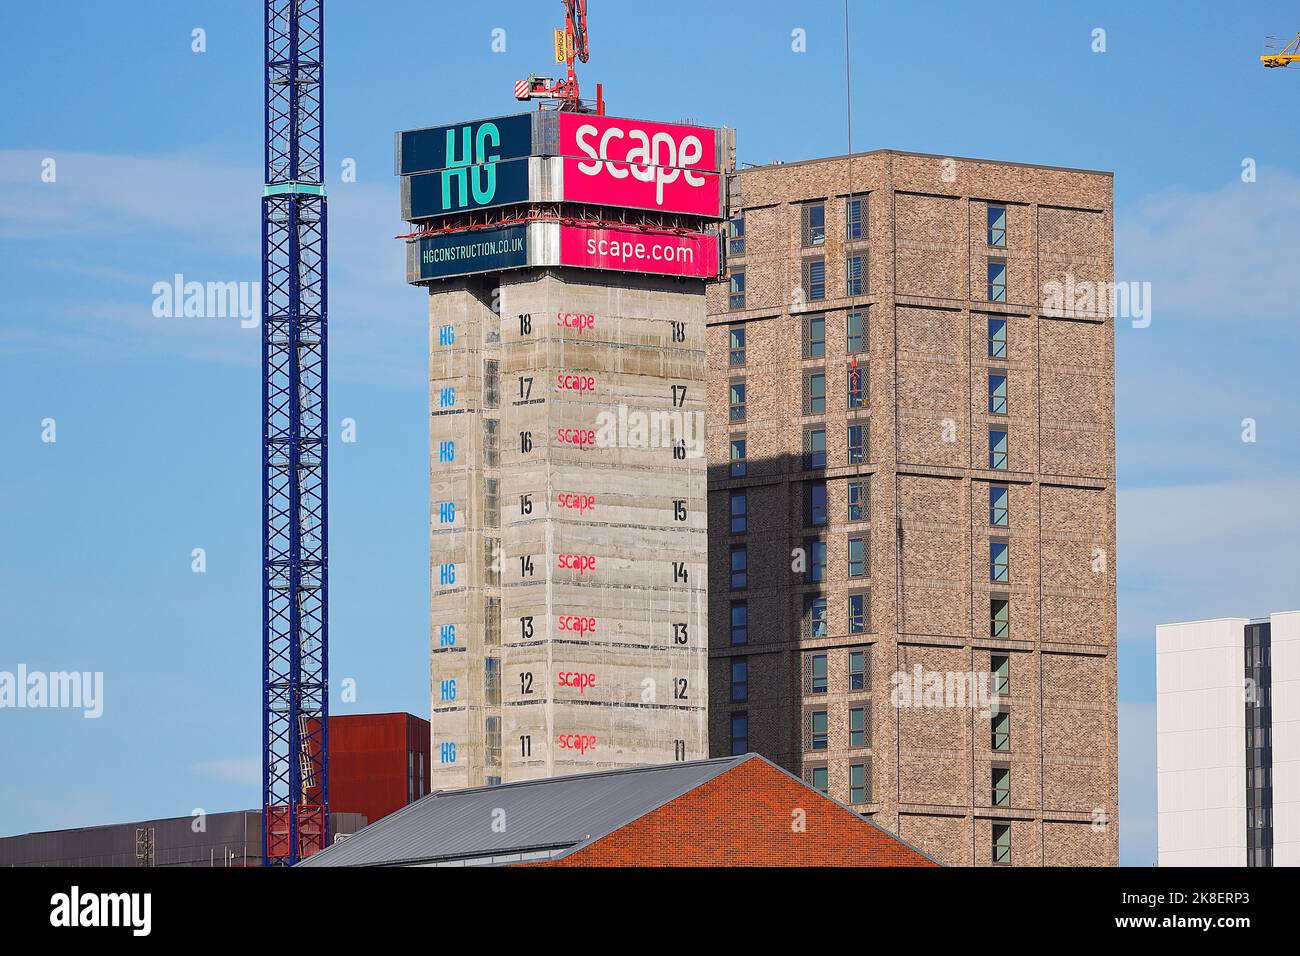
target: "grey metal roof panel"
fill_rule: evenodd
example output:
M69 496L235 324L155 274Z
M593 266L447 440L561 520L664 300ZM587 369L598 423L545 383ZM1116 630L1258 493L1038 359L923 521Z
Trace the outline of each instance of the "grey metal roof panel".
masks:
M506 854L574 846L613 831L740 764L754 755L731 757L532 780L494 786L433 793L306 859L299 866L349 866L388 865Z

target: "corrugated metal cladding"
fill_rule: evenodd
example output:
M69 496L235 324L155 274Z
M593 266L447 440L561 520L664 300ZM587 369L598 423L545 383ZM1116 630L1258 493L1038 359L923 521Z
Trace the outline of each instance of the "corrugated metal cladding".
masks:
M603 836L753 757L748 755L563 777L553 777L489 787L435 793L302 862L300 866L357 866L448 862L497 857L482 863L518 861L520 854L539 857Z
M330 718L330 807L333 811L363 814L372 824L429 792L430 759L430 729L427 721L406 712L382 714L335 715Z
M131 867L259 866L261 862L261 812L250 810L207 814L196 832L196 817L188 816L93 827L41 832L0 839L0 867L21 866ZM356 813L331 813L331 833L351 834L365 825L365 818ZM147 858L141 859L137 851L137 832L142 830L152 845L152 854L148 853L149 842L143 845Z

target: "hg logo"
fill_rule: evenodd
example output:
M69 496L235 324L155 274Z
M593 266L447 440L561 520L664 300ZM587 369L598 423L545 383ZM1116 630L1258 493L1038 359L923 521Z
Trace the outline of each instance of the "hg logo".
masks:
M468 205L468 195L471 191L476 205L488 204L494 198L496 187L496 162L501 158L498 152L488 153L488 148L500 147L500 131L495 123L487 122L478 125L476 129L473 124L447 130L446 153L448 167L441 172L442 204L444 209L462 208ZM453 183L456 187L456 201L451 200ZM460 146L458 157L457 138L460 133Z

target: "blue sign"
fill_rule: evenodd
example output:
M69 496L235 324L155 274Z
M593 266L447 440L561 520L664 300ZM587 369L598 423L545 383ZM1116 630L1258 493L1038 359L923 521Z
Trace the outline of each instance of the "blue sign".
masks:
M418 281L522 267L527 265L527 224L447 234L419 239L414 244L414 262L408 265L408 281Z
M522 159L452 167L403 178L403 219L410 221L452 214L459 212L516 203L526 203L529 199L529 159Z
M404 175L527 157L532 154L532 112L453 125L399 132L397 143L397 174Z

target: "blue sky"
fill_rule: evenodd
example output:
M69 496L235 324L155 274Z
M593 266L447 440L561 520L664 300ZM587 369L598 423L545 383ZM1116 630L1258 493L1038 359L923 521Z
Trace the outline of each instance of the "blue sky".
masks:
M262 92L260 3L89 1L0 6L0 608L0 670L103 670L106 709L99 721L61 710L0 712L0 834L256 805L259 641L258 336L234 319L154 318L152 286L160 280L249 281L258 279ZM1153 283L1151 327L1117 324L1122 862L1154 862L1153 628L1156 622L1300 607L1294 543L1300 535L1300 412L1294 399L1300 195L1296 125L1300 72L1265 71L1256 60L1266 35L1300 31L1300 9L1285 3L1007 1L998 5L853 0L854 145L1114 170L1117 213L1117 279ZM328 0L327 112L331 237L331 420L356 419L358 441L331 449L332 679L355 678L359 698L336 711L426 711L426 331L421 294L403 285L393 130L513 111L512 81L549 66L559 1L447 6L412 0ZM592 0L592 58L582 77L604 82L612 113L734 125L743 162L840 154L846 147L841 3L633 3ZM207 573L191 573L192 549L206 550ZM356 160L357 182L339 181L344 158ZM793 29L806 30L807 53L791 52ZM57 421L57 443L40 441L45 418ZM1256 420L1257 442L1242 442L1242 419ZM193 29L206 30L206 53L191 51ZM506 52L491 52L493 29L505 29ZM40 181L44 159L56 160L56 182ZM1106 52L1092 52L1094 28L1106 30ZM1255 160L1256 182L1241 181L1244 159Z

